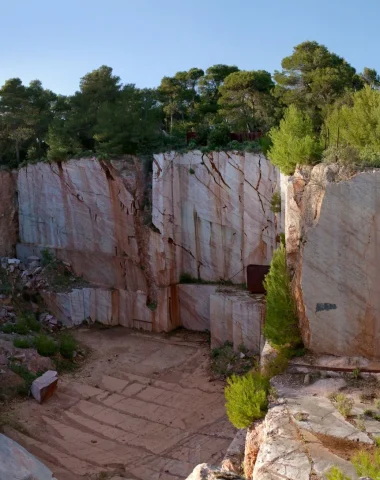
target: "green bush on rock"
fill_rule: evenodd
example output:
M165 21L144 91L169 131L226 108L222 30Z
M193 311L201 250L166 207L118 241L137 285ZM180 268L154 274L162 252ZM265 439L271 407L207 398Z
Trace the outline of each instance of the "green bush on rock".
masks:
M248 373L243 376L232 375L227 381L227 385L225 388L226 408L228 417L231 423L237 428L245 428L251 425L252 422L265 416L268 404L267 397L269 389L269 379L256 372L254 373Z

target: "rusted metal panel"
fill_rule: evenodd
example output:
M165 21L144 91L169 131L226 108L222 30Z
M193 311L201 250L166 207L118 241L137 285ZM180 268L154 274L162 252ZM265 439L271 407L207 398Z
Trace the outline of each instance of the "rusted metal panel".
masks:
M269 266L265 265L247 265L247 286L248 290L252 293L265 293L265 289L263 283L265 277L269 270Z

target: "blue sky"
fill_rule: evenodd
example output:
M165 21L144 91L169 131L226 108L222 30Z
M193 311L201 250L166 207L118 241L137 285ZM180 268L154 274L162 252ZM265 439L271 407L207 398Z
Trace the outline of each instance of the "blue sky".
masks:
M20 77L24 83L39 78L45 87L62 94L70 94L77 90L80 77L103 64L111 66L124 83L134 83L140 87L155 87L164 75L172 75L177 71L197 67L205 69L209 66L218 63L234 64L243 69L264 69L272 72L280 67L281 58L290 54L294 45L306 40L315 40L326 45L329 49L344 57L359 71L365 66L380 70L380 36L378 32L380 15L380 0L274 0L268 1L258 0L75 0L1 0L0 56L0 84L10 77Z

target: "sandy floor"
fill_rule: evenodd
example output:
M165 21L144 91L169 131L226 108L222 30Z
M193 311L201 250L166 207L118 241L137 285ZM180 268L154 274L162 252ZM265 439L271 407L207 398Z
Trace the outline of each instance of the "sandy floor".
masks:
M10 428L7 433L43 461L54 473L58 480L125 478L140 480L183 480L198 463L205 462L215 464L221 460L235 433L225 416L223 384L210 380L208 369L209 347L203 335L180 331L172 335L145 334L117 327L112 329L77 331L78 339L93 349L90 357L80 372L62 377L56 394L42 406L31 399L12 407L17 420L27 428L28 436Z

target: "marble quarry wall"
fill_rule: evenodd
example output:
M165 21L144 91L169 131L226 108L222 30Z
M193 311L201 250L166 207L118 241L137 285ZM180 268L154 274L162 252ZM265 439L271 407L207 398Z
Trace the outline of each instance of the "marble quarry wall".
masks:
M286 241L288 264L293 275L293 285L304 343L312 352L350 356L364 356L370 358L380 358L380 284L379 280L380 254L380 170L353 173L339 166L322 164L314 167L300 169L288 180L286 198Z
M153 157L153 172L149 172L140 159L131 156L117 161L105 161L89 158L49 164L41 163L26 166L18 171L17 179L19 228L18 257L24 259L32 255L40 255L43 249L49 249L61 260L69 263L76 275L83 276L94 288L68 294L45 293L46 300L57 315L67 324L77 324L89 316L105 323L136 326L153 331L168 331L180 324L193 329L210 329L209 302L192 301L192 295L199 295L206 300L215 287L207 285L177 285L184 274L197 281L244 283L247 264L269 264L276 244L278 218L269 210L273 192L280 189L280 173L260 154L220 152L205 154L195 151L184 154L160 154Z

